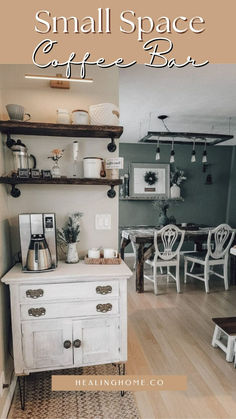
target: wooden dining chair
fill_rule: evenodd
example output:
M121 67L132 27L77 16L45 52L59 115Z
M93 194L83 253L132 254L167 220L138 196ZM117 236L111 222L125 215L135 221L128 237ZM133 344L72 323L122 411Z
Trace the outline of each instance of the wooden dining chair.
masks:
M155 230L154 237L154 247L155 251L153 260L149 259L144 263L152 267L152 277L144 273L144 278L149 280L154 283L154 292L157 296L158 292L158 277L164 275L157 275L157 270L159 267L162 271L163 266L167 268L167 281L171 276L176 282L177 292L180 293L180 276L179 272L180 260L180 250L182 246L184 238L185 232L181 230L175 225L170 224L159 230ZM175 275L170 271L170 267L175 267Z
M207 246L207 250L202 252L194 253L192 254L190 253L184 257L184 282L187 283L187 276L195 278L200 280L205 283L205 289L206 293L209 293L209 278L210 274L214 274L220 278L224 279L225 290L228 290L228 262L229 250L233 241L235 234L231 227L227 224L221 224L215 228L209 231L208 235ZM201 265L203 268L203 272L198 274L194 274L190 269L188 272L188 262ZM218 265L222 266L223 270L223 275L217 272L213 268Z

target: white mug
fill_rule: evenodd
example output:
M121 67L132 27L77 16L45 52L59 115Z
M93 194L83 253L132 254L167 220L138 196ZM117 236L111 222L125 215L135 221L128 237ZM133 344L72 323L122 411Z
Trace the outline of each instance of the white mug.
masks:
M109 248L105 248L103 249L104 257L105 258L114 258L118 256L117 251L113 249Z
M88 257L91 258L97 259L100 258L100 250L96 248L92 248L88 250Z

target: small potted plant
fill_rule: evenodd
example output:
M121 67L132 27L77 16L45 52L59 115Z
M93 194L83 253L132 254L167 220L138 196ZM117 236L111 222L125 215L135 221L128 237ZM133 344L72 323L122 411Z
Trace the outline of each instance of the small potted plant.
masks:
M55 149L51 151L52 155L48 157L48 158L53 160L54 164L52 168L52 177L55 178L59 178L61 177L59 163L58 164L59 159L63 157L64 150L59 149Z
M155 200L153 204L154 208L158 210L158 214L159 216L158 221L158 225L163 226L167 225L169 222L169 218L167 214L167 211L169 207L169 204L167 200L162 199L160 200Z
M80 226L80 218L84 215L80 212L78 212L71 215L69 215L68 219L60 231L58 228L57 232L58 242L63 245L67 244L67 254L66 263L75 263L79 262L79 258L77 250L77 243L79 242Z
M184 177L184 171L177 168L175 168L175 170L170 172L170 183L171 187L170 188L170 194L172 199L180 198L181 196L181 191L180 187L181 183L187 179L185 175Z

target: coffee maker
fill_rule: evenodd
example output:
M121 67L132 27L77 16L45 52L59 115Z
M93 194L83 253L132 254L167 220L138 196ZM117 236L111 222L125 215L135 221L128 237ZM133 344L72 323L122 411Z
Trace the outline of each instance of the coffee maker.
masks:
M20 237L22 261L22 270L25 272L43 272L53 270L57 267L56 230L55 214L51 213L43 214L19 214L19 223Z

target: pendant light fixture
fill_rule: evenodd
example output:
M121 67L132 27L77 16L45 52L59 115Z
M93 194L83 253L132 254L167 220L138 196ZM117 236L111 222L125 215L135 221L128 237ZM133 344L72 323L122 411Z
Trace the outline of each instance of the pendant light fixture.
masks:
M206 148L207 144L205 140L205 142L204 149L202 159L202 163L207 163L207 153Z
M160 160L160 150L159 139L159 137L157 141L156 154L155 159L158 160Z
M175 161L175 156L174 145L174 141L172 141L172 144L170 156L170 163L174 163Z
M193 146L191 157L191 163L197 162L196 161L196 156L195 145L195 141L194 139Z
M139 140L139 142L146 143L156 143L156 138L160 138L159 139L160 144L170 144L173 140L177 144L193 144L193 140L196 145L201 145L207 142L207 145L215 145L234 138L234 137L230 132L230 127L228 135L224 134L211 133L187 132L183 132L171 131L168 127L166 123L168 116L166 115L158 115L157 118L162 124L165 129L164 131L148 131L144 137ZM229 120L229 128L230 126L230 121L231 117Z

